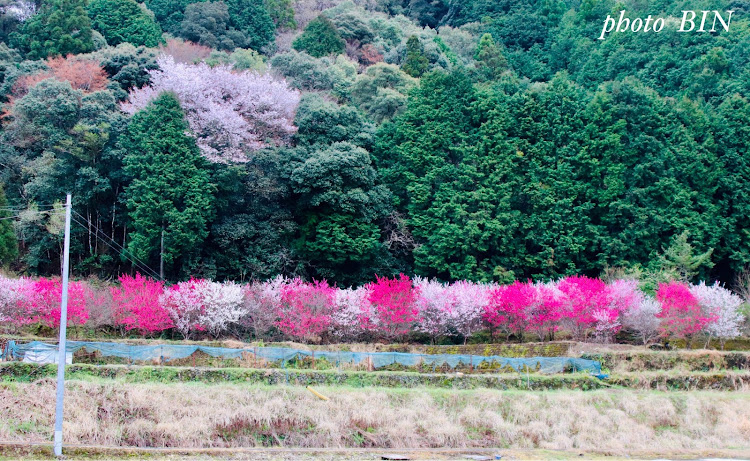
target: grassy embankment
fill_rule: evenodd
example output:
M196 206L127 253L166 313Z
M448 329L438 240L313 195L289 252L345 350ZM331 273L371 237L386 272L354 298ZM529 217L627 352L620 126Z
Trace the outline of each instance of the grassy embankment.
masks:
M578 450L585 453L634 454L640 453L681 454L750 449L750 393L635 391L631 390L563 391L524 391L417 389L360 389L344 386L318 388L331 399L322 402L302 387L235 384L173 383L128 383L117 380L90 379L70 381L66 393L66 436L69 443L106 446L167 447L318 447L385 448L492 447L515 449ZM54 380L44 379L33 382L7 382L0 384L0 440L8 442L49 442L54 412Z

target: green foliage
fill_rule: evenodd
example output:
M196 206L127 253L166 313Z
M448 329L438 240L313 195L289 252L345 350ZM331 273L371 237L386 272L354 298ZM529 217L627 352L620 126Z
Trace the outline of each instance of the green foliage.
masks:
M163 230L165 243L164 260L168 273L188 277L198 260L199 251L208 234L208 227L213 215L212 198L216 187L210 181L206 162L201 155L194 139L186 134L188 127L178 101L173 94L163 93L146 108L132 117L122 144L125 150L124 169L132 180L125 191L125 198L132 225L127 249L138 258L155 266L159 259L160 238Z
M358 76L351 90L351 99L353 104L368 115L371 119L378 123L388 120L400 113L406 108L408 92L416 86L417 81L402 71L395 65L380 63L368 67L366 71Z
M274 39L275 29L274 23L268 11L264 5L264 0L225 0L227 5L230 18L230 25L237 30L242 32L246 36L246 41L244 47L256 50L261 50L266 46L272 43Z
M297 264L291 252L289 243L297 229L290 202L291 192L286 169L287 151L265 150L257 152L241 170L233 169L226 170L216 182L218 186L217 196L225 199L216 201L218 218L211 229L210 240L207 244L207 258L211 258L216 269L215 277L246 280L250 278L267 279L280 274L296 273Z
M86 0L51 0L43 3L39 12L26 21L12 37L12 41L15 47L23 51L28 59L38 59L52 56L83 53L93 50L91 22L85 8Z
M184 17L180 29L179 36L187 40L216 49L233 51L236 47L244 47L248 41L244 34L230 26L231 22L227 5L223 2L210 2L192 3L186 7Z
M688 241L688 231L684 231L674 239L672 243L659 257L656 263L662 272L666 272L674 275L672 279L687 282L692 282L699 273L711 268L714 264L711 262L712 248L701 254L694 254L693 247Z
M263 57L255 51L251 49L236 49L230 56L230 60L232 63L235 70L247 70L256 71L262 73L267 70L267 65Z
M47 79L31 88L27 94L15 102L12 109L13 122L7 125L3 135L4 148L0 150L0 163L7 166L2 173L2 181L15 187L6 189L10 201L18 206L35 208L34 203L54 203L63 200L65 191L72 193L74 209L83 216L91 217L92 222L109 222L108 233L117 237L121 233L118 191L122 191L123 179L120 170L121 152L117 149L116 140L123 123L123 117L111 92L104 91L87 94L71 88L70 83ZM31 273L59 273L61 236L56 232L50 233L52 219L31 213L23 216L19 223L19 233L27 240L22 259ZM71 253L78 262L75 269L80 273L92 272L106 275L113 267L108 265L112 260L108 246L95 244L93 227L75 225L72 229Z
M348 142L368 149L372 144L372 137L374 133L374 127L355 109L349 106L337 106L336 104L324 101L318 94L305 94L302 99L295 118L295 125L299 128L295 139L299 145L308 146L316 144L328 145L338 142Z
M416 35L412 35L408 40L406 46L406 56L400 68L407 74L417 78L422 76L429 68L429 61L424 53L424 48L418 37Z
M324 16L320 16L308 23L302 34L295 39L292 45L295 50L299 51L303 51L314 57L321 57L330 55L343 53L345 49L345 42L331 20Z
M154 19L133 0L92 0L88 5L88 13L92 20L92 27L103 35L109 45L116 46L122 43L130 43L135 46L155 47L164 42L161 29Z
M128 90L135 88L140 88L150 82L148 71L158 68L156 61L156 52L143 46L136 47L129 43L124 43L114 47L108 47L88 55L98 61L111 80L118 83L122 91L118 95L118 99L124 99Z
M154 13L154 17L161 27L163 31L175 35L179 34L180 30L180 25L184 17L184 13L186 8L189 4L194 3L194 0L146 0L145 5Z
M149 0L145 3L152 12L164 31L176 36L181 36L185 33L189 33L193 40L202 36L207 40L212 40L211 35L225 49L232 49L236 47L244 47L260 50L274 40L275 25L268 11L264 6L263 0L229 0L205 4L197 3L193 0ZM185 25L191 28L189 32L184 31L183 23L186 19ZM230 39L233 45L229 46Z
M384 217L389 209L390 195L386 187L376 184L376 174L367 151L349 143L335 143L327 147L320 146L310 150L293 163L290 176L292 189L297 196L297 215L301 220L299 235L295 245L300 256L314 268L314 276L336 280L343 284L356 284L368 279L373 270L378 268L378 259L384 257L385 248L380 239L380 229L377 222Z
M407 211L409 218L407 222L418 245L413 254L417 274L445 279L506 280L514 275L508 271L513 267L510 252L503 252L502 248L518 248L518 242L513 242L513 229L519 220L510 208L510 198L513 182L511 150L503 143L492 146L475 145L479 139L493 142L501 136L503 120L498 120L494 126L476 124L482 108L477 105L477 94L467 76L459 70L450 74L435 73L425 76L408 109L390 125L386 124L381 131L376 152L377 164L383 168L384 181L390 185L398 199L398 207Z
M281 30L290 29L297 29L297 23L294 16L294 12L292 0L266 0L266 7L268 10L270 16L277 28Z
M475 58L477 62L477 68L481 76L489 80L497 79L507 68L507 62L502 52L501 48L497 46L490 33L486 33L480 39L476 52Z
M16 236L11 221L6 219L14 214L7 210L8 202L2 185L0 183L0 267L6 266L15 260L18 255L18 248Z

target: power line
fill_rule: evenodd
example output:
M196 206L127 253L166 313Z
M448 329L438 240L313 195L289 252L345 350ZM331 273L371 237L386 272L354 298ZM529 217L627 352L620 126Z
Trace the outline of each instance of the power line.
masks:
M92 224L93 229L97 233L97 237L107 246L130 261L137 269L154 278L160 279L159 275L147 265L143 263L112 239ZM84 229L88 230L87 224L72 216L73 221ZM115 245L110 244L107 239Z
M98 228L98 227L85 217L73 210L74 216L71 217L76 223L88 231L91 227L103 243L129 260L135 267L156 279L161 280L161 278L158 273L145 263L136 257L129 251L119 244L113 239ZM77 216L82 220L79 220L76 216Z
M22 215L18 214L14 215L5 217L0 217L0 220L4 220L21 219ZM28 212L28 216L29 215L48 214L51 210L48 210L44 211L40 211Z

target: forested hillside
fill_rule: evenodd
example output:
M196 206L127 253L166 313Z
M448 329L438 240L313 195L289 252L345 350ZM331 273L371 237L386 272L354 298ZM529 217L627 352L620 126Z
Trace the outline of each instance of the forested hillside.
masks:
M356 285L402 272L447 281L507 282L529 278L544 280L572 274L653 274L730 282L750 261L750 4L745 0L694 1L534 0L233 0L196 2L187 0L2 0L0 26L0 97L2 112L0 153L0 267L31 275L59 274L62 243L61 203L67 191L73 194L72 272L78 277L116 278L121 272L154 275L162 261L169 282L201 277L223 280L267 279L279 274ZM684 10L734 10L729 31L680 33L674 25ZM628 17L672 17L660 33L613 32L598 41L605 18L625 9Z

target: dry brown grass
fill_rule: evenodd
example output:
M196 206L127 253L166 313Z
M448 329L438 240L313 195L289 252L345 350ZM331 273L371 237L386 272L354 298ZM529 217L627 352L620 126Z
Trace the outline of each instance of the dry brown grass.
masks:
M331 401L321 401L303 388L230 385L140 384L73 381L66 391L66 440L73 444L152 447L335 447L379 448L502 447L516 449L577 450L625 454L633 450L665 453L750 447L750 396L746 393L669 393L626 391L564 392L531 392L416 390L361 390L349 388L319 388ZM0 441L42 442L50 439L54 408L54 381L44 379L35 383L0 384Z

